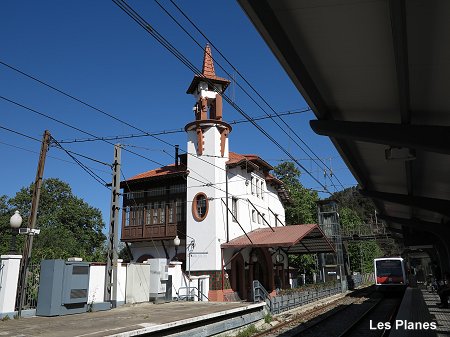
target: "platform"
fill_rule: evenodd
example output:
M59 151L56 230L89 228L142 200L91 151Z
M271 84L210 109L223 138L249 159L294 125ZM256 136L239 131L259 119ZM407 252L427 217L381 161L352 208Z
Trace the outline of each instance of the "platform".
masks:
M113 336L117 337L138 336L169 336L173 334L180 336L191 336L199 335L206 336L244 325L264 318L264 303L253 304L234 302L172 302L161 304L146 303L131 305L127 305L107 311L87 313L53 317L33 317L4 321L0 321L0 336L53 337L98 337Z
M397 315L396 320L405 321L415 323L436 323L436 330L417 327L413 329L405 329L403 326L395 327L391 330L390 337L407 337L450 336L450 309L438 308L436 304L440 302L439 296L435 293L425 289L413 288L407 288L403 297L402 302Z

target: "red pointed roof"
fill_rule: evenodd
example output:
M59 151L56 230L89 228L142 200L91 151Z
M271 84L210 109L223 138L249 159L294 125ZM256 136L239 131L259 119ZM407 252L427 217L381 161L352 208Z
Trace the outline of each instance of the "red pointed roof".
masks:
M214 63L210 46L207 43L204 53L202 71L202 75L194 75L194 78L191 83L187 91L188 94L192 94L196 90L197 86L200 81L205 81L210 82L214 84L222 84L222 92L224 92L230 82L228 79L222 78L215 75Z
M202 72L203 76L204 76L208 78L212 78L216 77L214 67L211 51L209 44L207 44L205 48L203 63Z

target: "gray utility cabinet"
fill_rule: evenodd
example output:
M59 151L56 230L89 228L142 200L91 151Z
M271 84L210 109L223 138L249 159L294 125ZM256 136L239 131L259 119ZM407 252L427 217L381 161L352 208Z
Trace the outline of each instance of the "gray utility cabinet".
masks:
M70 262L58 259L59 260L43 260L41 264L39 289L36 316L55 316L79 313L87 312L87 308L89 281L89 262Z

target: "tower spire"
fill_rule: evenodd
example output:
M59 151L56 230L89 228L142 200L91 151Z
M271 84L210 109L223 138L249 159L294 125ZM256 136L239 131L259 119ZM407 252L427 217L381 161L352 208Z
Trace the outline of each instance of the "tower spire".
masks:
M215 73L214 64L211 51L209 44L207 44L205 48L203 62L202 73L204 77L209 78L214 78L216 77Z
M195 95L199 88L199 84L202 82L209 88L209 90L217 92L221 94L224 92L230 83L231 82L227 79L216 76L214 66L214 62L212 56L211 48L209 44L206 44L204 51L202 73L201 75L195 75L187 91L188 94L193 94Z

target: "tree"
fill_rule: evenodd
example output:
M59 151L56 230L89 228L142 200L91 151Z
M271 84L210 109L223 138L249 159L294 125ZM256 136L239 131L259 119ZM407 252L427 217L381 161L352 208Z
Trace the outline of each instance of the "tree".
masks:
M341 231L349 235L367 232L375 222L375 206L371 200L362 196L355 187L353 187L335 193L331 198L339 201L339 208ZM350 269L353 271L358 271L365 273L373 271L373 259L379 257L386 255L388 256L397 255L394 243L385 241L382 247L375 240L353 241L349 240L346 245L346 249L350 262Z
M300 182L301 173L292 162L284 162L274 167L274 172L277 178L283 182L289 194L291 201L290 205L287 206L285 210L286 223L289 225L294 224L300 224L317 223L317 207L316 202L319 200L317 192L306 189Z
M71 188L68 184L60 180L52 178L44 180L42 186L36 227L41 229L41 233L33 240L33 260L63 258L74 256L81 257L85 260L92 261L104 261L105 250L104 246L105 236L102 232L104 226L101 211L89 205L81 199L73 195ZM0 213L6 206L7 212L12 213L12 209L19 209L25 223L29 217L31 206L32 193L34 186L30 185L26 188L22 188L15 196L7 201L5 197L0 198ZM4 250L3 244L0 249Z
M3 254L8 252L10 248L9 249L10 241L10 234L11 232L9 222L10 218L13 214L13 211L10 206L8 202L8 197L5 195L0 196L0 251Z
M274 167L274 172L277 178L283 182L289 194L291 202L285 209L286 225L317 223L317 207L316 202L319 200L317 192L306 189L300 182L301 173L292 162L284 162ZM315 254L304 254L300 255L289 255L289 261L290 265L296 268L302 273L310 275L314 272L316 265Z
M345 207L354 211L360 219L363 219L367 223L375 223L375 205L370 199L365 197L360 194L357 187L351 187L334 193L333 194L330 199L338 201L341 207Z

